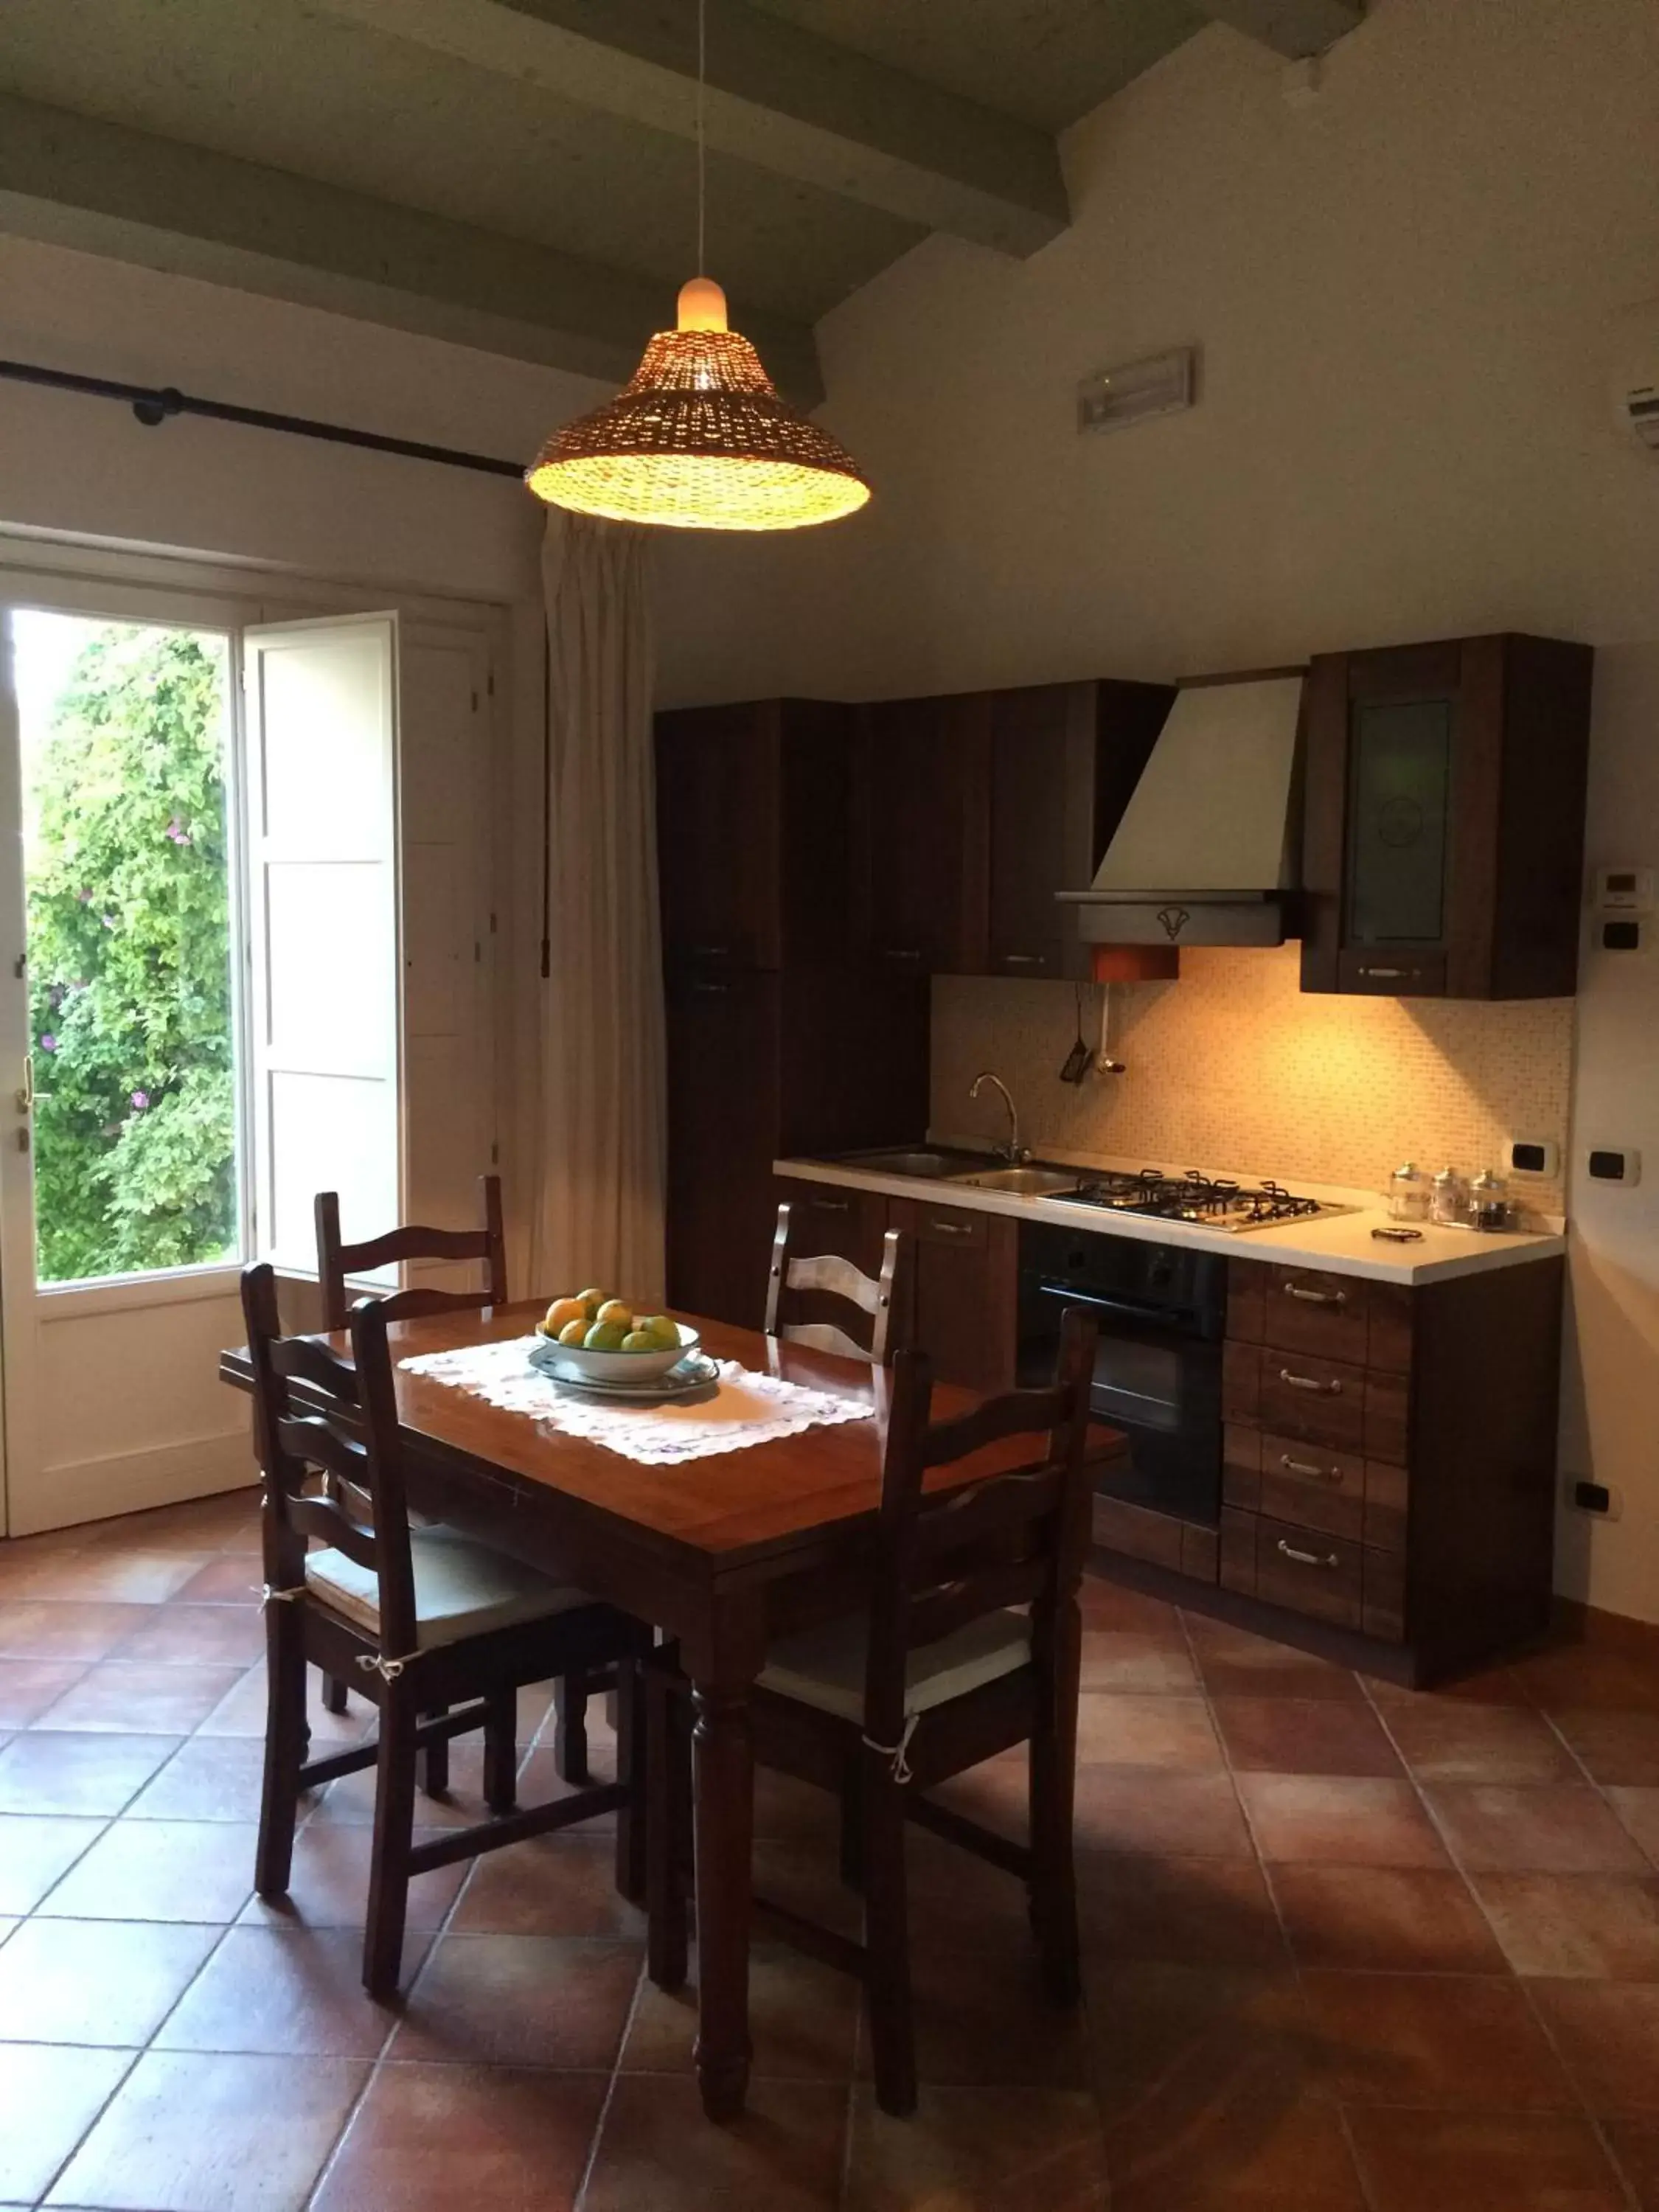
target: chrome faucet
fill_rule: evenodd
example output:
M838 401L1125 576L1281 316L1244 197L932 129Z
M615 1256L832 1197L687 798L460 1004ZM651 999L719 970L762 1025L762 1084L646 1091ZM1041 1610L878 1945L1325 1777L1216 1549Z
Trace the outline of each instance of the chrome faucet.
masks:
M1017 1108L1006 1085L993 1071L986 1070L977 1075L971 1085L969 1097L975 1101L986 1084L993 1085L1000 1094L1007 1110L1009 1118L1009 1134L1007 1142L998 1149L1011 1164L1019 1164L1030 1160L1030 1153L1020 1145Z

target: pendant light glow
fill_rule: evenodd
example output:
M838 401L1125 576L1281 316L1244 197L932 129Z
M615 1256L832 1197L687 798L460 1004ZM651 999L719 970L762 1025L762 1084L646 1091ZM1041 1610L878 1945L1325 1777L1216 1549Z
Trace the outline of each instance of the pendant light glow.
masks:
M653 335L633 377L617 398L553 433L526 477L530 489L547 502L610 520L680 528L750 531L791 529L830 521L862 507L872 494L852 458L833 437L779 397L750 342L728 328L724 293L712 280L697 276L679 292L677 329ZM698 1L698 250L701 261L704 221L703 5Z

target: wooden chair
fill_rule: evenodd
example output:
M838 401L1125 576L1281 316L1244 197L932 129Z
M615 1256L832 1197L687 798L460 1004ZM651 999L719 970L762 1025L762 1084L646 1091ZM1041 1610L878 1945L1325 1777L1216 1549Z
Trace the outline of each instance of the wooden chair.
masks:
M863 1359L876 1366L885 1365L902 1240L901 1231L885 1231L880 1277L871 1279L846 1259L830 1254L790 1258L791 1206L785 1201L780 1204L769 1268L764 1325L764 1333L843 1357ZM866 1346L830 1322L780 1320L786 1301L814 1294L843 1300L872 1318L869 1346Z
M915 2092L903 1825L908 1818L1025 1881L1047 1987L1054 2002L1074 2003L1079 1990L1079 1953L1072 1840L1080 1631L1077 1596L1087 1540L1090 1479L1084 1455L1095 1346L1094 1323L1076 1308L1065 1313L1055 1383L991 1399L970 1414L930 1427L931 1376L924 1354L901 1350L895 1361L870 1611L776 1644L751 1698L756 1759L855 1802L861 1826L866 1929L861 1944L757 1897L757 1923L860 1979L865 1989L878 2104L895 2115L914 2110ZM647 1821L648 1969L654 1982L673 1988L685 1977L687 1928L683 1869L689 1797L685 1686L670 1652L658 1652L647 1671L652 1814ZM1030 1844L1017 1844L929 1799L923 1791L1023 1741L1030 1742ZM1036 1463L924 1497L926 1476L1000 1440L1042 1432L1048 1443Z
M263 1897L287 1892L300 1793L372 1764L378 1774L362 1970L365 1987L381 1996L397 1988L409 1881L415 1874L615 1810L618 1813L617 1881L626 1894L641 1893L637 1662L649 1648L649 1632L625 1615L447 1527L410 1528L387 1324L392 1299L362 1302L350 1316L351 1361L316 1338L281 1336L273 1270L263 1262L243 1271L242 1297L255 1382L256 1443L264 1475L264 1526L269 1706L255 1883ZM516 1810L516 1692L520 1686L602 1664L620 1667L618 1779L531 1809ZM484 1795L492 1819L416 1845L411 1842L418 1753L477 1728L484 1733ZM308 1662L335 1680L351 1680L380 1708L379 1741L308 1761L304 1685ZM333 1479L331 1495L307 1494L313 1469Z
M325 1330L343 1331L347 1326L349 1278L364 1276L379 1268L422 1260L483 1262L486 1286L476 1291L449 1291L420 1285L392 1293L382 1299L388 1322L486 1309L507 1302L508 1288L501 1179L488 1173L478 1179L483 1220L477 1230L453 1231L409 1224L350 1245L342 1240L337 1193L319 1192L313 1208ZM555 1769L565 1781L580 1784L589 1780L586 1717L588 1697L616 1689L615 1675L602 1674L597 1677L562 1676L555 1687ZM447 1787L447 1744L438 1740L427 1753L426 1783L429 1793L441 1793ZM346 1711L347 1685L331 1680L325 1685L325 1704L336 1714Z

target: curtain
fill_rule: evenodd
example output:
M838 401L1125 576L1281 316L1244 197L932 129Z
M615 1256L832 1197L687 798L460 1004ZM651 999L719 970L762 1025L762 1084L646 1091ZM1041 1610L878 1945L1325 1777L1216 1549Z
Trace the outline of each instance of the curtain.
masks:
M542 560L548 643L547 922L540 1003L541 1149L532 1251L535 1288L553 1297L593 1285L649 1307L664 1298L665 1046L653 793L653 655L646 532L554 510L548 515Z

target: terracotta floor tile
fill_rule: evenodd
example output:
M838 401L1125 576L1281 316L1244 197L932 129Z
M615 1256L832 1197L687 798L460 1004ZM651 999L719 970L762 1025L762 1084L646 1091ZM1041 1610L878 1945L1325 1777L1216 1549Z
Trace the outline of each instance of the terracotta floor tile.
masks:
M1085 1949L1102 1957L1210 1962L1224 1966L1283 1965L1284 1938L1262 1873L1254 1860L1166 1857L1090 1853L1078 1856L1079 1906Z
M1004 1836L1023 1842L1029 1837L1028 1765L1024 1756L1006 1756L988 1761L927 1793L939 1802ZM827 1844L834 1838L835 1828L821 1820L811 1827L797 1826L792 1840ZM1083 1840L1082 1820L1079 1814L1079 1836ZM1084 1769L1078 1768L1079 1787Z
M1533 1872L1562 1874L1644 1874L1649 1863L1607 1803L1589 1786L1580 1784L1519 1787L1475 1784L1430 1786L1425 1794L1454 1856L1470 1872Z
M1061 2008L1048 2003L1041 1990L1036 1947L1028 1941L1017 1947L996 1942L975 1950L915 1946L912 1956L918 2076L922 2081L945 2086L1042 2086L1070 2089L1085 2085L1089 2074L1089 2049L1084 2008ZM860 2052L860 2075L870 2077L867 2038Z
M1358 2110L1350 2116L1351 2134L1374 2212L1625 2212L1625 2195L1589 2123L1577 2115L1441 2113Z
M1659 1869L1659 1788L1610 1787L1606 1793L1623 1826L1655 1867Z
M1437 1684L1431 1690L1414 1690L1378 1676L1362 1677L1365 1691L1380 1708L1437 1706L1449 1703L1528 1706L1532 1702L1522 1682L1509 1666L1487 1665L1465 1675Z
M174 2050L372 2059L385 2044L399 2015L396 2008L372 2001L361 1984L362 1940L356 1929L319 1929L242 1925L231 1929L156 2035L154 2047ZM413 1978L431 1939L428 1935L406 1937L404 1974Z
M1633 2201L1642 2212L1659 2212L1659 2124L1613 2120L1604 2124L1605 2133L1614 2159L1633 2193Z
M127 1808L125 1819L257 1821L260 1808L264 1742L252 1738L208 1737L198 1735L185 1741ZM314 1807L315 1796L309 1793L302 1801L302 1813Z
M1302 1966L1458 1973L1505 1973L1508 1963L1462 1876L1453 1869L1419 1868L1389 1869L1336 1865L1285 1865L1273 1868L1272 1881L1293 1953Z
M483 1856L474 1863L453 1924L458 1932L521 1934L577 1937L623 1936L643 1938L644 1914L618 1894L615 1884L615 1850L611 1838L563 1834L536 1838Z
M1522 1706L1462 1701L1419 1699L1409 1705L1383 1705L1384 1714L1396 1745L1416 1778L1426 1783L1527 1784L1578 1779L1573 1760L1547 1722L1537 1712Z
M47 2202L65 2206L97 2206L130 2212L164 2206L167 2212L289 2212L303 2203L367 2076L368 2067L328 2060L153 2052L143 2056L60 2179Z
M1224 1772L1186 1774L1133 1767L1090 1765L1079 1766L1076 1779L1074 1820L1077 1849L1167 1855L1249 1858L1254 1855L1231 1778Z
M786 1840L832 1837L837 1831L838 1808L833 1795L773 1770L757 1767L755 1778L755 1833L757 1839ZM540 1748L532 1755L538 1762L550 1760L550 1753ZM975 1773L984 1774L989 1770L981 1768Z
M167 1549L216 1552L259 1544L259 1491L256 1483L233 1491L106 1521L84 1524L77 1533L84 1548L111 1547L152 1551Z
M27 1580L27 1593L31 1598L95 1602L106 1601L159 1606L175 1595L206 1562L208 1555L121 1547L61 1553L41 1560Z
M1078 1753L1079 1761L1202 1772L1219 1768L1224 1763L1206 1700L1198 1695L1146 1695L1089 1692L1079 1698Z
M461 2204L489 2207L490 2212L569 2212L582 2178L605 2093L605 2078L495 2067L389 2065L376 2074L312 2203L312 2212L453 2212Z
M1146 1693L1194 1692L1199 1687L1194 1663L1184 1643L1173 1641L1167 1636L1142 1631L1085 1628L1081 1641L1081 1686L1085 1690Z
M9 1731L27 1728L80 1680L86 1668L77 1661L0 1660L0 1729Z
M1281 2096L1235 2097L1219 2094L1182 2112L1171 2126L1164 2111L1108 2124L1105 2140L1112 2212L1368 2212L1340 2117L1334 2106L1309 2100ZM1453 2207L1436 2205L1433 2212L1454 2212Z
M150 1621L139 1628L120 1651L122 1659L161 1664L216 1665L245 1669L262 1656L266 1640L261 1615L236 1607L173 1603L158 1608Z
M1208 2104L1300 2097L1312 2087L1307 2074L1308 2022L1297 1980L1287 1967L1265 1971L1162 1961L1087 1961L1087 2001L1097 2088L1108 2119L1131 2119L1139 2113L1176 2135Z
M1596 2113L1659 2118L1659 1984L1537 1980L1528 1989L1585 2102Z
M1659 1712L1659 1668L1623 1651L1595 1645L1559 1645L1514 1662L1513 1671L1531 1700L1551 1714L1592 1706L1635 1711Z
M8 2045L0 2063L0 2199L33 2203L47 2188L132 2063L131 2052L62 2046Z
M1359 1700L1364 1695L1354 1673L1314 1656L1200 1615L1186 1616L1194 1651L1205 1686L1212 1694L1255 1697L1335 1698Z
M753 1886L757 1893L858 1941L861 1938L863 1907L856 1893L842 1884L835 1850L823 1840L767 1840L757 1841L753 1850ZM958 1922L963 1910L953 1893L957 1876L946 1876L949 1887L932 1886L913 1871L909 1887L914 1942L936 1911L948 1922ZM916 1867L918 1847L933 1842L913 1829L907 1839L910 1866ZM971 1861L974 1899L985 1893ZM1010 1877L1002 1877L1011 1888L1021 1889ZM935 1846L941 1854L951 1848L941 1844ZM1019 1914L1024 1922L1023 1892Z
M218 1555L206 1561L174 1595L180 1602L194 1604L213 1603L257 1608L261 1601L263 1576L259 1564L241 1554Z
M1401 1765L1374 1712L1364 1704L1337 1698L1224 1697L1214 1698L1212 1713L1234 1769L1308 1775L1399 1776Z
M405 2018L391 2049L398 2060L452 2060L587 2070L609 2069L620 2047L642 1960L641 1946L626 1942L518 1936L449 1936L438 1941L408 1996Z
M331 1827L309 1820L295 1837L289 1893L282 1900L251 1897L240 1917L244 1922L258 1924L362 1929L367 1904L371 1837L367 1828L338 1825ZM436 1929L446 1917L468 1871L465 1861L417 1875L409 1886L408 1926L411 1930ZM441 1833L440 1830L418 1826L413 1832L416 1844Z
M41 1717L36 1725L47 1729L180 1735L189 1734L217 1705L246 1671L239 1668L148 1664L119 1658L92 1667Z
M534 1742L544 1726L549 1729L548 1742L551 1743L551 1724L555 1684L550 1681L520 1686L517 1693L517 1741L524 1748ZM590 1741L609 1739L611 1733L605 1718L605 1699L593 1699L590 1701L587 1722Z
M417 1792L416 1817L422 1824L435 1827L454 1827L475 1824L489 1817L483 1795L482 1750L478 1737L469 1735L452 1741L450 1758L450 1787L442 1797L428 1796L422 1786ZM325 1825L373 1826L377 1783L375 1766L368 1765L326 1786L313 1819ZM520 1804L538 1802L528 1783L520 1778Z
M1346 2104L1518 2111L1567 2109L1576 2103L1572 2090L1519 1984L1511 1978L1317 1971L1304 1972L1303 1986L1314 2036L1315 2064L1331 2094Z
M0 1812L112 1814L118 1814L175 1749L179 1740L170 1737L33 1731L15 1737L0 1753Z
M673 2077L620 2076L604 2119L593 2164L582 2199L582 2212L734 2212L737 2207L754 2207L754 2212L829 2212L839 2203L848 2103L846 2088L818 2084L768 2081L755 2084L743 2119L712 2127L702 2115L695 2082Z
M195 1974L220 1934L216 1929L199 1925L35 1919L26 1921L0 1952L0 2041L139 2045L147 2040Z
M1152 1636L1185 1649L1188 1638L1181 1614L1172 1603L1100 1576L1085 1575L1079 1594L1079 1606L1085 1632L1118 1631Z
M862 2087L854 2094L843 2212L922 2212L922 2207L951 2212L1104 2212L1107 2198L1104 2157L1097 2108L1088 2094L1036 2089L922 2089L916 2113L901 2121L881 2112L870 2089Z
M860 1990L851 1978L781 1946L756 1945L750 1954L750 2016L755 2078L847 2083L852 2074L860 2008ZM696 2026L696 1955L686 1988L671 1994L643 1984L622 2050L620 2066L624 2073L690 2073Z
M1659 1982L1659 1880L1522 1874L1476 1875L1473 1885L1516 1973L1528 1976Z
M0 1814L0 1912L27 1915L100 1835L106 1824L100 1819L52 1815Z
M236 1917L252 1891L256 1831L252 1826L225 1822L191 1822L146 1820L115 1821L52 1893L40 1909L56 1917L228 1923Z
M88 1663L105 1658L155 1619L159 1608L132 1604L47 1602L25 1601L0 1602L0 1657L42 1659Z
M913 1827L907 1837L907 1868L913 1944L969 1946L1007 1936L1024 1945L1031 1941L1025 1883L958 1847ZM827 1924L838 1925L847 1907L851 1905L851 1934L861 1933L861 1907L855 1893L841 1887L836 1856L823 1844L797 1848L813 1850L817 1864L839 1889L842 1913L832 1905L822 1915ZM763 1891L787 1904L791 1899L768 1886ZM757 1888L762 1888L757 1855Z
M267 1696L264 1665L258 1662L249 1669L196 1731L202 1737L246 1737L264 1740L267 1721ZM322 1678L315 1668L307 1668L307 1721L313 1748L358 1742L374 1730L375 1708L366 1699L349 1691L346 1714L335 1716L325 1706Z
M1659 1787L1659 1711L1633 1711L1591 1706L1552 1711L1551 1719L1595 1782L1604 1784Z
M1268 1862L1341 1863L1377 1866L1443 1865L1445 1856L1414 1792L1407 1783L1376 1778L1244 1773L1237 1781L1261 1854Z

